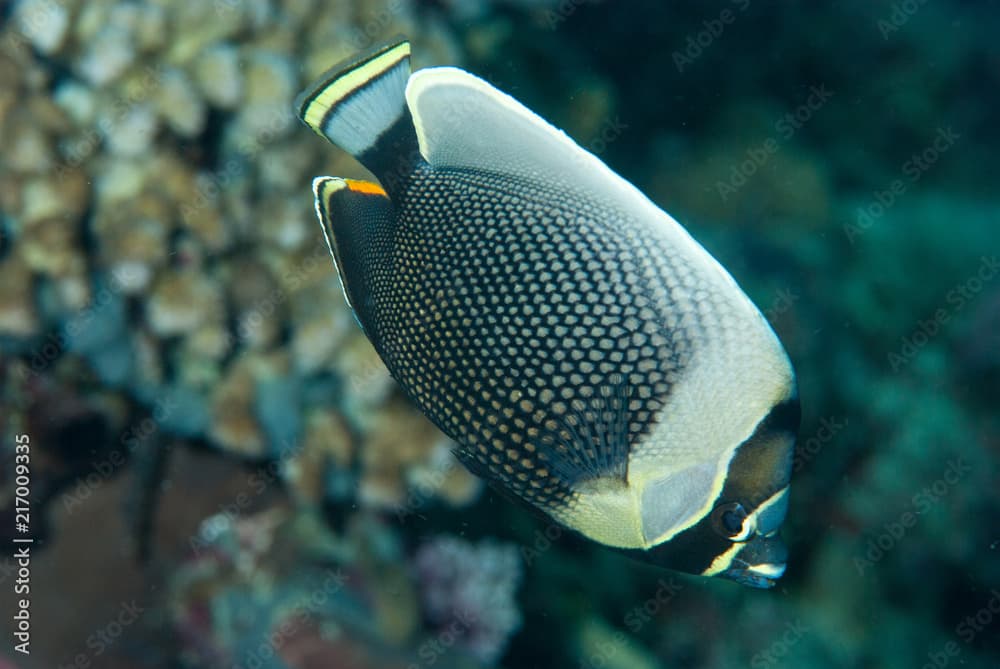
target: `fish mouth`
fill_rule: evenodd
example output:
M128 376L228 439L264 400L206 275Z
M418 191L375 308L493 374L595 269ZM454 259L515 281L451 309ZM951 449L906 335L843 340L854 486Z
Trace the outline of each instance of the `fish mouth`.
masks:
M774 587L777 581L784 573L786 569L786 563L766 563L737 568L732 568L722 573L722 576L747 586L763 589L768 589Z
M765 589L773 587L786 570L788 552L784 543L775 535L769 536L756 535L746 543L733 560L730 568L722 572L721 576L748 586Z

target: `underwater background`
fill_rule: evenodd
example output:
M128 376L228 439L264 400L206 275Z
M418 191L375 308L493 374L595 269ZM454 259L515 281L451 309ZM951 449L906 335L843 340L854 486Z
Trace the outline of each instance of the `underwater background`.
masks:
M986 0L637 2L566 0L206 0L18 0L0 7L0 669L215 667L250 669L374 668L936 667L995 668L1000 661L1000 214L995 161L1000 154L1000 3ZM454 461L449 441L405 400L348 311L315 216L310 183L313 175L367 176L354 159L315 137L293 114L293 97L331 64L400 33L412 40L414 68L456 64L488 80L565 131L679 220L728 269L769 319L797 368L803 412L784 537L790 548L789 570L772 591L658 570L586 542L497 495ZM18 452L30 441L30 524L20 529ZM25 535L33 538L27 581L16 556ZM30 611L30 654L19 635Z

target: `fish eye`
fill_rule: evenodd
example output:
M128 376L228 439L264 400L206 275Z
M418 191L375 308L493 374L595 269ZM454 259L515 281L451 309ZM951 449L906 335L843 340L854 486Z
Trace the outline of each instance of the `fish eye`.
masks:
M735 542L744 540L750 535L750 526L744 523L749 515L741 504L736 501L719 505L712 511L712 525L717 533Z

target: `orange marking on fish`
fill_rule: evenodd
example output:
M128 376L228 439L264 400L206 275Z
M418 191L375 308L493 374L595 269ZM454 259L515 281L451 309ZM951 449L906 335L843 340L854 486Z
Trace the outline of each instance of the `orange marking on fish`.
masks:
M379 185L370 181L346 179L345 181L349 189L354 192L373 195L380 195L385 196L386 194L385 190Z

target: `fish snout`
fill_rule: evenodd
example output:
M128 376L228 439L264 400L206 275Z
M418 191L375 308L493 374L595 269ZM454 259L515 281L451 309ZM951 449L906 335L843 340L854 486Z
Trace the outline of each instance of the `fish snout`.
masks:
M776 536L765 536L757 534L744 544L732 561L730 568L720 574L720 576L752 587L769 588L774 586L776 580L782 576L785 571L788 553L787 548L782 540Z

